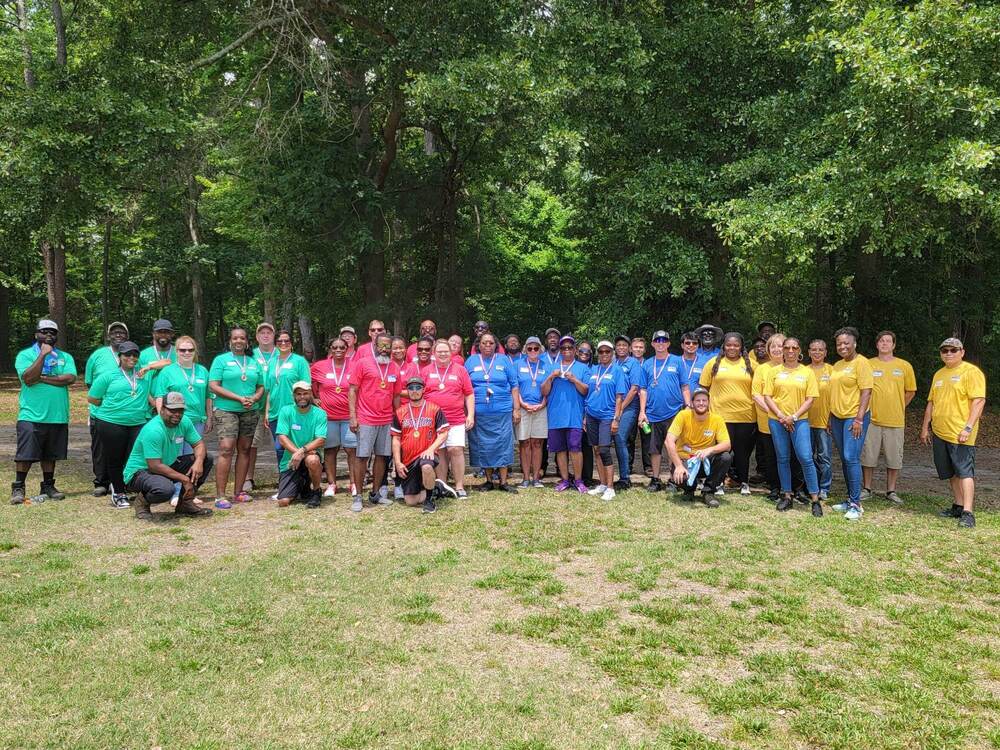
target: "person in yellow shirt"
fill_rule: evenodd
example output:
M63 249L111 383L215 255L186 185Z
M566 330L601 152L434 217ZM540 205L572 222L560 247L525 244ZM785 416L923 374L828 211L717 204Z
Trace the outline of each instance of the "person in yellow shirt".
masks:
M808 411L820 392L812 369L801 364L801 346L797 338L789 337L783 342L783 360L780 366L769 368L765 376L763 396L770 412L769 426L776 454L782 495L775 508L783 513L793 507L791 459L793 450L798 459L812 504L812 513L816 518L823 515L822 507L819 502L817 472L813 461Z
M709 412L710 394L706 389L699 387L693 392L691 407L683 409L675 416L668 431L666 443L668 454L673 466L672 478L676 485L683 487L683 500L694 501L694 487L698 479L704 477L702 500L709 507L719 507L719 502L715 496L715 490L723 481L732 462L731 443L725 422L719 415Z
M766 343L773 334L777 332L777 328L776 324L770 321L761 321L757 326L757 336ZM767 361L766 351L763 357L758 358L755 350L750 353L751 360L755 367Z
M939 348L944 367L936 372L931 383L920 436L925 445L932 443L935 466L940 479L949 481L953 497L952 506L938 514L946 518L958 518L959 527L971 528L975 527L974 506L975 446L980 418L985 407L986 383L984 374L978 367L964 361L964 344L957 338L951 337L944 340Z
M824 502L828 497L832 482L832 436L829 429L830 405L830 384L833 367L826 362L827 352L827 343L821 339L814 339L809 345L810 367L816 376L819 394L812 404L808 412L812 440L813 458L817 473L820 500Z
M909 362L894 356L896 337L894 332L886 330L878 333L876 337L877 356L868 360L872 366L873 386L871 400L871 422L861 455L862 475L862 501L872 496L872 477L878 464L879 454L884 451L886 466L886 498L897 505L903 502L895 490L902 465L904 445L905 410L916 393L916 381L913 369Z
M749 465L754 446L757 430L752 389L753 367L744 346L744 341L741 333L729 332L723 339L722 353L706 362L699 380L699 385L709 390L711 401L711 411L724 419L732 443L733 463L736 479L741 484L741 495L750 495L749 480ZM722 484L715 492L721 494Z
M769 488L769 498L773 503L779 499L780 487L776 455L769 425L770 411L762 392L768 371L772 368L781 366L783 348L785 337L782 333L774 333L766 342L767 361L755 368L752 383L752 395L756 408L757 433L756 440L756 453L759 470L762 471Z
M835 339L838 354L841 358L833 367L830 390L830 429L840 457L845 480L848 488L848 501L833 506L833 510L844 511L846 520L859 520L863 513L861 495L862 475L860 457L870 421L869 403L873 386L872 369L868 360L857 352L858 330L852 327L843 327L836 332Z

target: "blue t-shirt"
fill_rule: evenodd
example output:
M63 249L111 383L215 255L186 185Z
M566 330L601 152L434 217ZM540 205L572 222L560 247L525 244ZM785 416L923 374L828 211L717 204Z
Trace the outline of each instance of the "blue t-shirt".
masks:
M682 368L687 365L680 356L671 354L664 360L658 360L654 357L646 360L643 365L643 369L646 382L644 388L647 393L646 407L645 411L647 419L651 422L660 422L671 418L678 413L684 404L681 388L686 381Z
M585 397L578 392L574 384L557 375L552 381L547 404L547 420L549 429L582 428ZM579 362L574 362L567 371L572 373L578 380L584 383L589 383L589 367ZM561 362L555 365L555 369L561 369Z
M681 355L677 357L679 364L681 376L681 382L687 384L692 391L699 386L700 377L705 365L711 358L711 356L703 357L701 350L698 351L693 362L685 360Z
M473 386L477 414L487 414L510 413L513 409L512 390L518 386L516 368L505 354L496 354L491 358L484 358L479 354L473 354L466 360L465 366Z
M522 402L534 405L542 402L541 385L552 370L541 358L534 364L530 363L527 358L523 358L516 366L517 382Z
M607 366L596 364L591 366L587 382L589 389L585 402L586 416L604 421L614 419L616 400L617 395L625 396L630 386L626 383L626 375L619 365L614 362Z
M646 383L645 372L641 362L632 356L628 356L623 360L616 360L617 364L622 370L625 375L626 385L626 393L634 386L640 390L645 387ZM624 409L624 411L638 411L639 403L638 391L632 400Z

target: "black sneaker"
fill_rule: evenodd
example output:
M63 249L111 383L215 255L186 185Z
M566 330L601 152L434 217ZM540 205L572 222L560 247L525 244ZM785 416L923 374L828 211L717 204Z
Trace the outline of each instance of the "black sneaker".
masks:
M686 487L681 494L681 500L685 502L694 502L695 498L695 494L693 488L689 491Z
M306 507L312 509L318 509L321 505L321 490L312 490L306 502Z
M962 528L974 528L976 524L975 517L973 512L965 511L963 509L957 525Z
M41 483L40 488L40 494L45 495L51 500L63 500L66 496L55 487L54 483L49 484Z
M663 485L658 478L652 478L646 487L649 492L658 492L664 489Z
M104 486L98 485L93 488L92 495L94 497L105 497L108 493L108 488Z
M25 490L24 485L12 484L12 491L10 499L10 505L17 505L24 504L25 500Z
M131 506L127 495L123 494L113 494L111 497L111 506L120 509L128 508Z
M632 486L631 481L623 480L620 480L613 482L613 489L617 492L629 490Z
M804 490L800 489L795 494L795 500L801 504L805 505L809 505L811 501L810 497Z
M480 489L483 491L492 491L497 487L491 480L487 480L482 484Z
M721 505L718 500L714 494L714 492L703 491L701 497L702 502L709 508L717 508Z
M767 499L772 502L777 502L780 498L780 491L777 489L773 489L768 492Z
M952 506L939 512L937 516L944 518L961 518L964 511L962 506L953 503Z
M512 494L518 494L518 490L510 484L504 483L499 483L496 488L500 491Z
M782 512L787 511L791 509L793 505L793 501L791 497L786 495L777 502L775 507L777 511Z
M812 515L818 518L823 516L823 511L821 503L817 502L812 502L811 507Z
M458 492L444 481L440 479L435 479L435 489L440 497L449 497L453 499L458 498Z
M422 510L423 513L430 514L435 513L437 509L435 500L434 500L433 496L428 496L423 503Z

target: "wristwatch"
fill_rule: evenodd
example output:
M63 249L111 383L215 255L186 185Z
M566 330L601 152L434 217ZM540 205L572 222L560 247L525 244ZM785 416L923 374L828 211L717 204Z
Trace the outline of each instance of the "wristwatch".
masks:
M967 431L971 433L973 430L973 426L966 424L963 429L963 431Z

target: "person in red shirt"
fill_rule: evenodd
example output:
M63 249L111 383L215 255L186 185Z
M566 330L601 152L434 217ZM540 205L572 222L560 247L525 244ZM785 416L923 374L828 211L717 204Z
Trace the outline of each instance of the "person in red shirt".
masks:
M346 455L349 474L355 460L357 444L357 434L350 429L348 398L349 387L347 351L348 347L345 339L338 337L331 341L328 348L328 357L312 364L310 370L314 403L325 411L327 416L327 435L324 453L324 463L327 474L327 486L324 496L333 497L336 491L336 460L341 447Z
M358 435L358 445L352 471L352 478L356 488L352 503L351 510L359 513L362 509L362 492L364 485L364 478L369 458L374 456L371 501L383 505L391 504L392 500L379 495L378 489L382 485L386 471L386 462L391 453L391 442L389 431L394 409L399 405L402 382L399 367L390 359L391 337L383 333L376 336L375 344L377 355L373 358L356 358L349 372L350 387L348 394L349 422L350 429Z
M372 319L368 326L368 330L370 341L358 347L355 356L355 360L370 358L374 358L376 349L375 342L378 336L387 332L384 323L376 319Z
M436 476L437 452L447 438L449 425L444 413L437 405L424 399L425 384L422 378L415 376L406 381L406 403L396 408L391 426L392 442L392 452L396 474L403 482L403 498L406 505L411 507L423 502L423 512L432 513L436 511L435 495L457 497L457 492Z
M453 334L447 339L451 350L452 361L459 365L464 365L465 359L463 355L463 342L462 337L457 334Z
M428 319L421 321L419 328L418 340L409 346L406 353L406 359L410 362L416 362L418 354L418 345L421 340L428 338L433 342L437 336L437 330L435 321Z
M434 344L434 359L421 373L427 386L426 399L441 408L450 426L448 437L440 453L440 462L437 467L438 478L446 480L450 466L458 498L466 498L467 494L464 488L466 432L473 427L475 420L475 398L472 384L468 372L462 364L453 361L449 342L441 338Z

